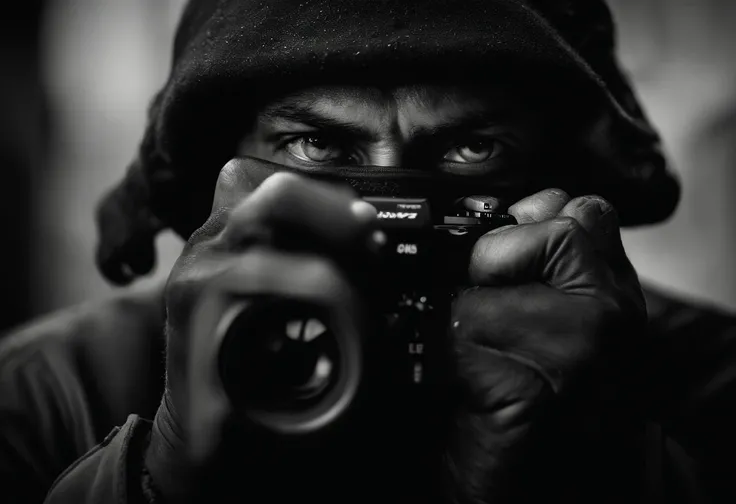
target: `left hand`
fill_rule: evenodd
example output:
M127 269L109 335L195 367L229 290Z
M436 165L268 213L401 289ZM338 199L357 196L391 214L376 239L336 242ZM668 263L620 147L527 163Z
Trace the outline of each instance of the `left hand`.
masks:
M551 501L558 502L607 502L613 491L599 476L614 477L613 487L624 487L625 474L638 461L630 459L637 438L630 433L631 409L625 406L624 382L632 377L632 360L647 320L646 306L636 273L625 254L614 208L600 197L592 196L571 199L561 190L547 190L518 202L509 211L520 224L491 231L477 242L471 257L470 274L473 287L460 294L453 308L452 331L462 404L454 426L447 455L450 490L456 503L506 503Z

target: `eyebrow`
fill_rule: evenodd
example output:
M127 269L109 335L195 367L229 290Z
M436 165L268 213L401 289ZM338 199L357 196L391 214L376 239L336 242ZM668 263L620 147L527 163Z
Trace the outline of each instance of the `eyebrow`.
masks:
M342 119L323 114L316 110L311 104L298 100L279 103L266 109L261 113L262 117L271 120L286 120L301 123L334 134L347 136L366 141L376 141L378 137L377 133L357 122ZM434 126L413 128L410 133L409 140L422 142L438 138L446 138L499 124L508 124L511 115L506 107L489 108L485 107L480 107Z
M491 109L486 108L472 110L465 113L458 117L449 119L433 126L413 128L410 133L411 140L430 140L438 138L445 138L454 136L458 134L463 134L497 125L508 125L510 120L511 115L507 110L500 108Z
M278 104L263 111L261 115L267 119L272 120L286 120L300 123L325 131L335 134L348 135L356 139L367 141L376 141L378 137L376 133L357 122L349 121L318 113L311 105L302 103L290 102Z

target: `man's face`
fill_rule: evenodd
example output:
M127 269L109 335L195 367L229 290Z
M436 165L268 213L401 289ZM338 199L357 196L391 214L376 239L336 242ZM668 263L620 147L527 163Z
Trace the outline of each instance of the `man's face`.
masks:
M242 140L237 153L289 166L391 166L427 170L435 170L467 176L482 176L487 180L504 185L523 184L531 175L530 159L537 156L541 149L545 119L527 106L522 98L499 90L423 85L382 89L371 87L328 86L311 88L285 96L260 109L254 128Z

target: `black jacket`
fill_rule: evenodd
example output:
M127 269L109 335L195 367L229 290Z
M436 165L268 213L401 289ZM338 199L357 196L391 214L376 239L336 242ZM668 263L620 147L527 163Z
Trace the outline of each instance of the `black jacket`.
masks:
M3 502L24 503L56 502L95 503L145 503L141 490L141 463L144 443L160 400L164 385L163 320L161 290L123 291L114 297L62 311L30 324L7 336L0 345L0 486ZM647 406L648 441L646 460L630 461L643 468L647 485L641 496L641 503L684 503L736 502L736 457L736 317L708 307L693 305L647 290L651 330L645 343L647 357L646 382L641 384L641 402Z

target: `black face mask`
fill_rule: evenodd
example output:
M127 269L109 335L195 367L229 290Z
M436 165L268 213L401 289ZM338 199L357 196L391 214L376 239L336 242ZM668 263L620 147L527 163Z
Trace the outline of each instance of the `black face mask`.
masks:
M491 182L485 177L450 174L444 172L397 167L373 166L353 166L337 167L331 166L293 167L249 157L237 157L228 162L237 164L237 171L243 174L244 189L249 192L256 189L265 179L277 172L286 171L298 174L328 183L350 186L360 197L382 196L410 198L427 198L431 203L433 208L440 212L446 211L460 198L471 195L482 195L497 197L502 204L501 211L525 196L542 189L540 185L531 183L513 187Z

